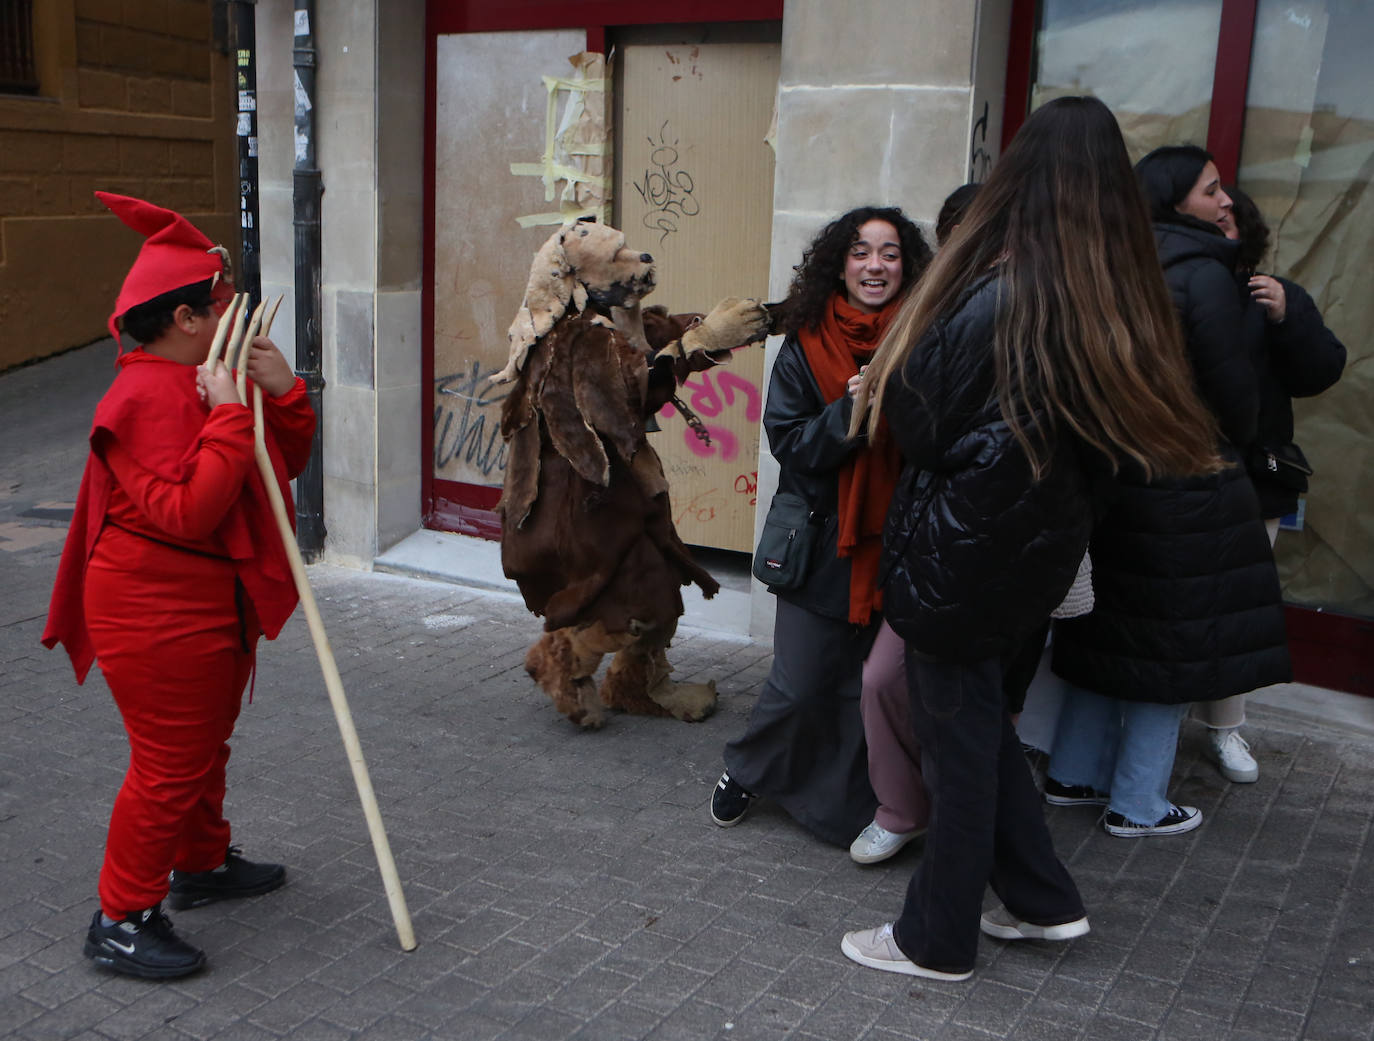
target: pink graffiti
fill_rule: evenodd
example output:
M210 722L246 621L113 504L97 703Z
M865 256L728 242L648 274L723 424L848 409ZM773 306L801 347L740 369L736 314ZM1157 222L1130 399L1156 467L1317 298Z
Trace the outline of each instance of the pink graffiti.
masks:
M704 419L716 418L728 407L743 403L746 422L757 423L761 416L761 395L756 383L731 371L716 373L708 371L701 374L700 379L683 381L683 390L689 393L688 405ZM712 444L708 444L698 438L689 427L684 427L683 436L687 447L695 455L702 458L718 455L722 459L728 461L735 459L739 452L739 441L736 435L727 428L705 423L705 429L711 436ZM677 412L670 402L661 411L661 415L668 418Z

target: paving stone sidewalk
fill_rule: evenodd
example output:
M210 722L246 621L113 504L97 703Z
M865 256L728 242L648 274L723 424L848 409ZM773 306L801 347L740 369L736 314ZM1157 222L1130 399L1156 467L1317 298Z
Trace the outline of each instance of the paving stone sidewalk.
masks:
M110 805L128 759L118 716L98 674L77 688L65 657L37 643L92 408L110 369L108 344L0 375L0 899L0 1036L21 1039L503 1039L509 1041L700 1039L1124 1041L1374 1038L1374 738L1256 710L1248 730L1262 769L1258 784L1228 786L1200 756L1201 732L1186 725L1173 784L1177 799L1201 807L1208 820L1196 833L1163 839L1114 840L1085 808L1048 811L1056 843L1084 893L1094 932L1073 944L983 942L976 975L967 984L935 984L856 967L838 951L842 932L893 918L921 849L916 842L890 863L861 868L762 804L736 829L714 828L705 810L725 742L740 731L769 664L769 647L703 630L683 630L673 653L680 679L715 677L722 693L719 713L699 726L615 715L600 733L580 733L557 715L520 666L538 625L515 600L467 588L318 565L311 570L421 943L411 955L400 952L341 743L300 613L276 642L262 646L254 701L243 710L231 761L228 812L247 854L287 861L289 886L257 900L174 913L178 930L208 950L209 971L176 983L148 984L99 972L81 956Z

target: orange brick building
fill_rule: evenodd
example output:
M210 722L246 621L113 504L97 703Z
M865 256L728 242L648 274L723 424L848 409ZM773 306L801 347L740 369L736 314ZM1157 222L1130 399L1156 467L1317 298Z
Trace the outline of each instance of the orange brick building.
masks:
M238 252L234 90L221 5L208 0L0 0L0 328L0 370L103 337L108 310L138 245L137 238L94 200L95 188L144 197L188 214L209 236Z

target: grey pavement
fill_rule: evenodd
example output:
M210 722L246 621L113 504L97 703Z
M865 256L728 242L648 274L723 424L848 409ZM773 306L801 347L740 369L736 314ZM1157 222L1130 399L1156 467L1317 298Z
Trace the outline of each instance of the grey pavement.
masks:
M721 710L701 725L615 715L600 733L580 733L557 715L520 666L538 625L512 598L462 586L318 565L310 568L420 940L413 954L399 950L353 783L300 613L276 642L262 645L254 702L244 708L230 765L228 812L247 855L286 860L289 886L259 899L173 914L179 931L208 950L209 970L180 982L152 984L102 973L81 957L110 806L127 760L119 718L98 674L77 688L65 656L37 643L93 405L110 374L108 342L0 376L0 968L0 1036L18 1039L530 1039L700 1039L1134 1041L1148 1039L1374 1039L1374 728L1325 721L1320 713L1254 708L1249 733L1263 771L1258 784L1230 786L1200 757L1201 733L1185 726L1173 785L1177 799L1203 808L1207 823L1187 836L1129 841L1106 836L1089 809L1050 810L1051 830L1088 903L1093 933L1070 944L983 942L973 980L942 985L853 966L838 951L842 932L893 918L921 849L916 842L888 863L862 869L763 803L736 829L714 828L705 811L724 743L740 731L769 664L768 646L704 629L684 629L673 652L680 678L716 678Z

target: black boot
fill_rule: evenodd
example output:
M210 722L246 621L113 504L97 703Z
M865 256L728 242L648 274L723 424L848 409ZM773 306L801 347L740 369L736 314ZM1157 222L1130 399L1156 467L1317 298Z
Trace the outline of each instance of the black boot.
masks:
M169 882L169 903L172 908L182 910L220 901L260 895L276 889L285 884L286 868L279 864L258 864L242 858L238 847L232 846L228 849L224 865L211 871L192 873L172 871Z
M157 906L132 913L122 920L104 926L100 910L95 913L82 952L98 964L123 974L150 979L166 979L184 976L201 970L207 962L203 951L182 940L173 932L170 919Z

